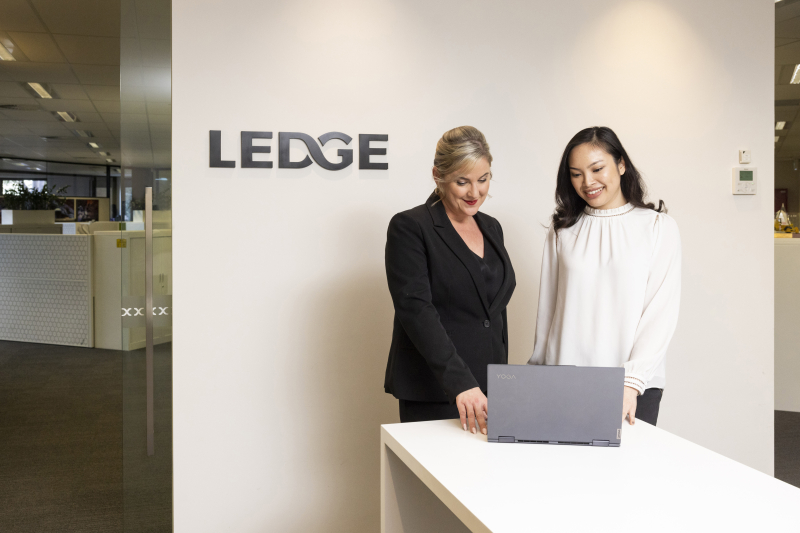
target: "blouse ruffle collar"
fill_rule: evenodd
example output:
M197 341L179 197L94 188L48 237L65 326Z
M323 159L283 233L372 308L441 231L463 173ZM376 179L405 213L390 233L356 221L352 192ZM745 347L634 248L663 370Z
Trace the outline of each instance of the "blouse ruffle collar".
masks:
M612 209L608 209L604 210L591 208L589 205L585 206L584 211L587 215L598 217L608 217L622 215L634 210L634 205L627 203L620 207Z

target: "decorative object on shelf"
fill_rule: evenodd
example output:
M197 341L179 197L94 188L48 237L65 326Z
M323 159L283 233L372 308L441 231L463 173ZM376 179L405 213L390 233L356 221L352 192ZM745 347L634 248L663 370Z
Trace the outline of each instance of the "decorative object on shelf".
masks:
M776 214L774 224L774 228L775 232L784 233L800 233L800 229L795 225L790 222L789 216L785 210L785 206L783 203L780 210Z
M29 189L23 182L19 182L4 192L4 208L2 212L2 224L51 224L55 222L55 211L63 199L62 195L67 190L68 185L57 189L52 189L45 185L41 190Z
M775 218L775 222L776 226L780 226L781 228L785 226L790 225L788 213L785 210L785 204L782 204L780 209L776 214Z

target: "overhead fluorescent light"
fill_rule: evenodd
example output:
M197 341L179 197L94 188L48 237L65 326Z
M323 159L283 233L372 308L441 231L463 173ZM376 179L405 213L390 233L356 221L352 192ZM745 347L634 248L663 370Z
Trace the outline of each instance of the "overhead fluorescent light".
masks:
M115 162L115 160L110 158L108 158L107 160L106 158L106 162L113 163Z
M71 113L67 111L57 111L53 113L65 122L76 122L79 120L78 117Z
M47 99L52 99L53 97L40 83L34 82L28 82L28 84L33 91L42 98Z
M77 136L85 138L89 138L93 137L93 136L92 132L83 130L73 130L73 133Z
M104 151L102 151L97 153L100 155L103 156L109 156L111 155L110 152Z
M775 142L778 142L780 138L781 137L775 136Z
M88 145L92 148L96 149L100 147L100 145L94 142L89 142Z
M778 130L783 130L786 124L786 122L784 121L778 121L776 124L775 129Z
M4 61L16 61L16 60L6 46L1 43L0 44L0 59Z
M800 64L799 64L795 66L790 82L792 84L800 84Z

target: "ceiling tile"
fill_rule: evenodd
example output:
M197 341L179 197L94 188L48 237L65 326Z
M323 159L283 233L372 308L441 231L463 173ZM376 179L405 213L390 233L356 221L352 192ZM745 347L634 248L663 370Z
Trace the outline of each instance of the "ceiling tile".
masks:
M61 63L65 62L64 57L50 34L42 33L33 33L11 32L10 36L28 58L30 61L44 63Z
M793 38L789 38L783 39L777 38L776 41L776 47L783 46L790 44L797 41L798 39Z
M775 106L775 121L785 121L789 122L795 120L797 113L800 108L799 106Z
M96 136L108 135L108 129L104 122L100 121L90 122L92 121L81 121L83 122L71 123L63 123L65 128L72 130L79 130L90 131Z
M6 119L22 121L47 121L53 118L52 114L46 111L24 111L4 110L0 110L0 112Z
M123 113L121 116L121 122L123 125L132 124L148 124L148 118L146 114L142 113L138 114L132 113Z
M171 115L172 109L171 104L148 102L147 105L147 111L149 115Z
M800 98L800 85L779 85L775 87L775 100L785 100L796 99Z
M104 112L120 113L120 101L95 101L94 104L95 107L101 114L102 117Z
M11 120L0 120L0 135L9 135L24 134L28 132L28 130L23 123L16 122Z
M92 112L82 111L74 113L78 116L80 123L91 123L95 122L99 123L103 122L100 116L97 112Z
M31 0L50 31L55 34L87 35L96 36L118 37L120 26L120 1L98 0Z
M0 69L10 80L26 82L57 83L75 84L80 82L68 64L60 63L40 63L28 62L24 63L16 62L3 62Z
M171 41L168 39L141 39L139 42L140 46L141 60L142 67L171 68Z
M791 44L776 47L775 54L775 64L796 64L800 63L800 40Z
M135 0L136 8L137 32L139 37L143 39L171 39L171 4L162 0Z
M121 119L121 115L119 113L107 112L101 112L101 116L104 121L107 122L119 123Z
M800 39L800 16L783 21L777 22L775 28L775 37L783 39Z
M25 0L3 0L0 4L0 29L11 31L36 32L47 32L46 28L41 23L29 3Z
M9 105L30 106L34 106L38 109L40 108L39 104L39 100L27 94L24 98L15 97L17 98L7 97L0 97L0 105Z
M141 101L146 101L144 87L138 86L126 85L122 85L120 91L120 97L122 101L132 101L136 100Z
M171 115L149 115L149 122L152 124L171 124L172 120Z
M53 36L69 62L73 64L90 65L120 65L120 52L119 39L115 37L104 37L57 34Z
M147 110L146 103L138 101L122 101L121 104L121 112L128 114L146 114Z
M83 116L85 112L96 113L96 110L93 104L90 100L79 100L57 99L39 99L38 102L43 109L50 111L68 111Z
M60 98L76 100L81 99L88 99L89 97L84 90L83 86L76 84L53 84L53 88Z
M147 102L171 103L171 87L145 87L145 94Z
M780 3L775 6L775 17L776 23L781 22L787 20L791 18L800 16L800 3Z
M25 90L20 83L16 82L0 82L0 97L12 97L23 98L30 97L30 93Z
M68 130L58 121L46 122L33 121L25 123L25 125L30 132L36 135L45 136L72 136L73 134Z
M119 66L89 65L72 65L76 75L82 85L98 85L119 86L120 72Z
M94 101L120 101L120 88L118 84L113 86L109 85L85 85L83 86L90 98Z

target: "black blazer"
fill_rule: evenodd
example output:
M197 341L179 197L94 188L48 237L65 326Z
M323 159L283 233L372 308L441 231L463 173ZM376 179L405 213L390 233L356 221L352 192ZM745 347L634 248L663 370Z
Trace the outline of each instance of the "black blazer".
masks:
M479 211L475 218L486 240L495 247L504 265L504 278L500 289L491 305L487 300L484 279L477 259L450 222L442 204L434 194L422 205L394 216L389 224L385 256L387 279L395 310L393 333L385 379L385 391L403 400L454 402L457 394L477 386L486 394L488 363L506 364L508 359L508 336L506 308L516 285L513 268L503 244L502 228L497 220Z

